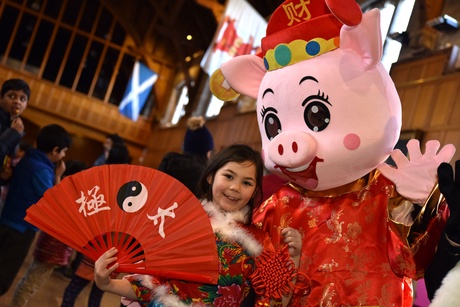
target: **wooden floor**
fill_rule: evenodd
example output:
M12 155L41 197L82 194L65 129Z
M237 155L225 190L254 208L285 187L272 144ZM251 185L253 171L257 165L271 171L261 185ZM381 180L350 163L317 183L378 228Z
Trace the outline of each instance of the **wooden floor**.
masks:
M63 293L70 280L69 278L65 278L61 273L54 272L50 279L46 283L31 300L28 304L28 306L35 307L59 307L61 304ZM15 287L18 282L25 272L32 259L31 253L34 249L32 244L29 254L16 278L15 282L9 290L8 293L0 297L0 307L9 307ZM120 307L120 297L109 293L105 293L102 300L101 307ZM74 306L75 307L87 307L87 301L92 284L89 284L80 294ZM10 306L14 307L18 306Z

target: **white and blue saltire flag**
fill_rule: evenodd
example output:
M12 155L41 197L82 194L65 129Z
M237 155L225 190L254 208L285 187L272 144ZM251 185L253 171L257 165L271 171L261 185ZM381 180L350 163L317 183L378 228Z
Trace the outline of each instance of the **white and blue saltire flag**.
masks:
M138 119L140 111L141 111L149 95L153 85L156 81L159 75L140 62L136 61L134 65L133 72L130 81L129 81L123 98L119 106L119 110L121 114L129 118L134 121Z

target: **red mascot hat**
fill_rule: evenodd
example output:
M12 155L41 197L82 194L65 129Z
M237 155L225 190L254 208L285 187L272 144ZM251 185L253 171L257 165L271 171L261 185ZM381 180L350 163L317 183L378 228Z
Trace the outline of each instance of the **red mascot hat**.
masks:
M269 21L266 33L266 37L262 39L262 54L266 70L272 70L284 67L319 55L339 47L339 40L340 30L343 24L350 26L355 26L359 24L361 20L362 14L360 7L354 0L287 0L280 5L275 11Z

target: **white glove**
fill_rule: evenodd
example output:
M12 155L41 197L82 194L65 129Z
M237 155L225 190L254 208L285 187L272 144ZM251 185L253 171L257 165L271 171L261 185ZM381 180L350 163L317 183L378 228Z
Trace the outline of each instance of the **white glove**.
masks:
M427 141L426 146L425 155L421 153L419 141L415 139L411 139L407 145L409 159L398 149L392 151L391 156L397 167L397 169L385 163L380 164L377 168L385 177L391 180L395 184L397 192L405 198L417 204L423 205L437 181L437 168L443 162L449 162L452 158L455 152L455 147L451 144L446 145L436 154L440 146L439 142L435 140Z

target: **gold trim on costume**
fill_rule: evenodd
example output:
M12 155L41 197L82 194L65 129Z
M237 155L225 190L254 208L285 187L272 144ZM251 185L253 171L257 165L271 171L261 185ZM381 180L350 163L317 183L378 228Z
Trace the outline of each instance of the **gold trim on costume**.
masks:
M291 42L278 44L274 49L268 49L264 57L264 63L267 70L269 71L277 69L300 62L300 61L307 60L338 48L339 46L339 37L334 37L328 40L321 38L315 38L308 41L298 39Z

